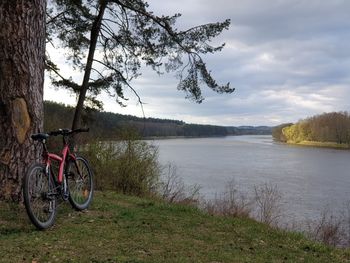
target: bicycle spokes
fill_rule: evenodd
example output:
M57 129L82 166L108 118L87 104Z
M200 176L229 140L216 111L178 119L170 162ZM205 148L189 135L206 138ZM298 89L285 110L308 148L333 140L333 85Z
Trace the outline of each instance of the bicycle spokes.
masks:
M47 225L51 225L54 219L55 212L56 200L54 194L54 189L50 175L46 173L44 167L40 165L34 165L28 172L24 186L24 197L27 211L33 223L39 228L46 228Z
M89 194L89 190L87 189L90 189L88 180L86 179L88 178L87 173L87 169L83 164L82 162L77 162L74 167L76 168L72 170L75 171L70 175L72 176L70 182L70 193L77 203L83 203L88 196Z
M93 185L92 184L92 174L86 160L80 157L76 157L78 158L70 163L70 171L68 179L68 183L70 194L70 201L73 207L79 210L86 209L91 201Z
M48 195L49 189L48 182L48 178L42 178L44 177L42 172L38 171L37 171L35 175L33 177L32 197L32 206L37 215L40 215L40 218L44 218L50 211L52 201L49 201Z

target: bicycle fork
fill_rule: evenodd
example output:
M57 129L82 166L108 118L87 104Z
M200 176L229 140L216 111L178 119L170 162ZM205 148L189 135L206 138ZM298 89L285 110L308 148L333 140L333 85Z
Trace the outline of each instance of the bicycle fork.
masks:
M63 174L63 179L61 183L56 181L52 175L52 171L49 163L46 165L46 169L45 171L48 178L48 183L49 187L46 198L49 200L51 200L56 199L60 194L62 197L64 201L68 200L68 196L69 196L67 181L66 176L67 175Z

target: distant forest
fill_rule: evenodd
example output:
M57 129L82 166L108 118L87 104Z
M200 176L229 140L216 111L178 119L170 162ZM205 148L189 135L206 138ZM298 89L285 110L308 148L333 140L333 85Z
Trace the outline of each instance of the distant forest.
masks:
M283 124L274 128L272 134L275 140L286 142L297 143L304 141L327 142L331 142L339 144L350 144L350 116L348 112L331 112L318 115L302 120L295 124L287 123L289 124Z
M140 136L145 138L150 137L204 137L217 136L240 135L245 135L249 134L254 135L267 135L272 133L272 128L265 126L254 127L250 126L230 127L210 125L188 124L182 121L176 120L152 118L141 118L129 115L125 115L109 112L87 111L83 117L84 125L90 127L90 135L103 139L111 139L116 138L118 133L122 130L129 129L134 129ZM49 101L45 101L44 106L44 127L46 131L54 130L60 128L67 128L71 127L72 119L74 115L74 109L73 107Z

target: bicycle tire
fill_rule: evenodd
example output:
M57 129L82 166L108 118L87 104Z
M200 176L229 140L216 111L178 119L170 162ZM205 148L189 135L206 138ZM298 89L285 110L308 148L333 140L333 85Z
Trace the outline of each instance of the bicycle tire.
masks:
M69 193L69 201L73 208L79 211L84 210L88 208L93 198L94 183L93 182L93 174L88 162L86 159L78 155L75 160L70 160L68 164L67 181Z
M29 167L24 179L23 190L24 202L26 210L30 220L39 230L43 230L49 228L54 224L56 216L56 206L57 202L56 197L54 194L54 183L51 174L47 174L45 170L45 166L39 163L35 163Z

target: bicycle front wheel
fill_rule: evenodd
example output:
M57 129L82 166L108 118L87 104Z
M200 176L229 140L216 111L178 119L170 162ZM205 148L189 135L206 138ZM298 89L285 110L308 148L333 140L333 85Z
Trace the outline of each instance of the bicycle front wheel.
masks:
M92 200L93 196L93 175L90 167L86 159L82 157L78 156L75 160L70 160L68 166L67 180L68 184L69 194L69 200L72 206L77 210L83 210L88 208Z
M46 229L53 225L55 220L56 212L56 197L54 191L54 183L50 174L45 173L45 166L41 164L33 164L28 170L27 174L25 175L23 187L24 202L27 213L32 223L39 229Z

